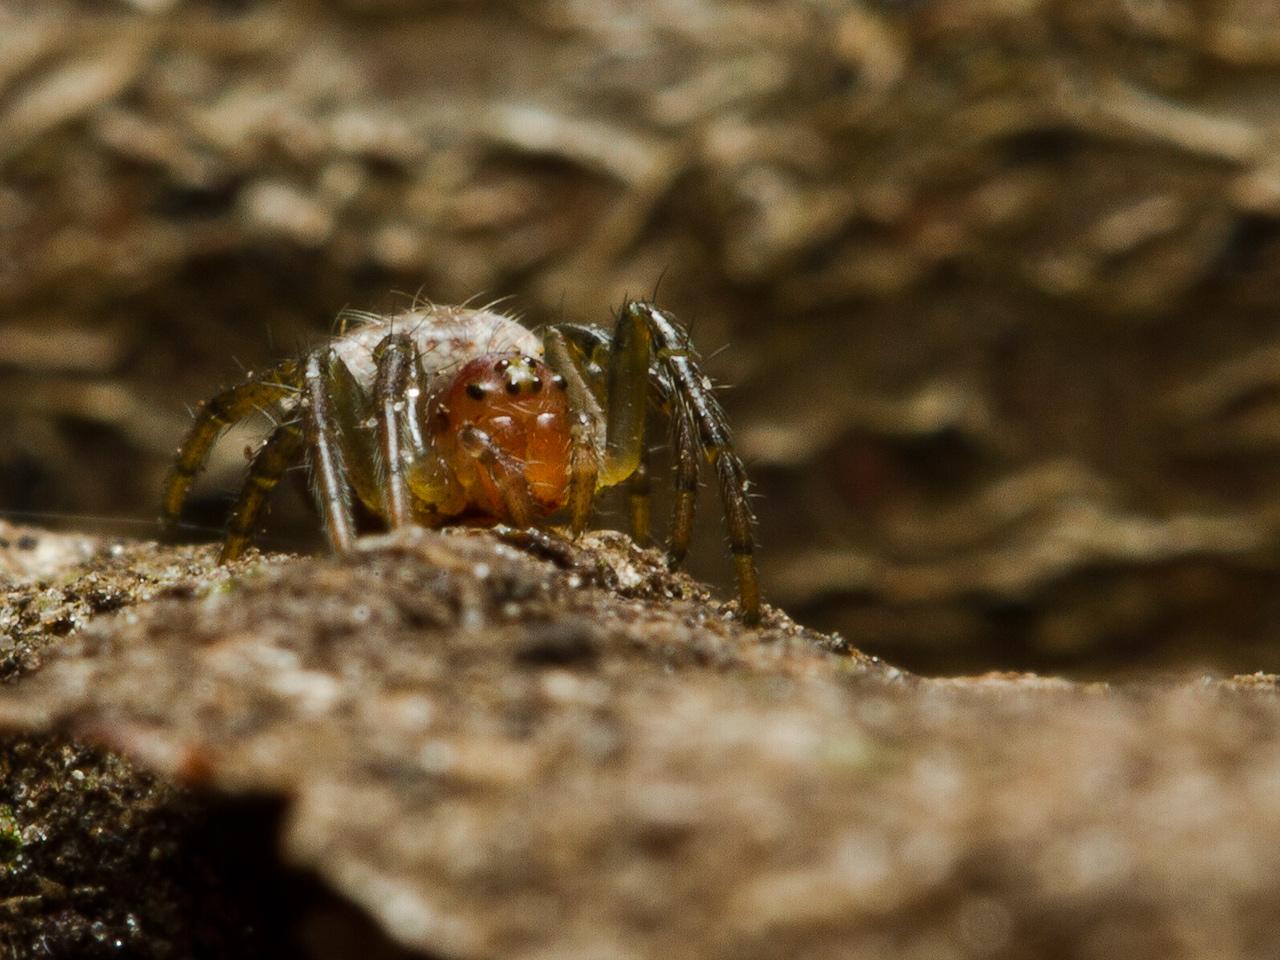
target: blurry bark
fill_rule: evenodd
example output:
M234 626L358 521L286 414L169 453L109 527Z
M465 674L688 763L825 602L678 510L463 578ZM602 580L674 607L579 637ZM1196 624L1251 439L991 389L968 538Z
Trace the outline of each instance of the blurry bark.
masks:
M414 4L392 0L274 3L180 0L0 2L0 506L151 516L159 477L192 403L248 367L323 333L339 307L395 308L416 292L439 301L508 295L527 318L603 321L625 293L650 293L691 322L718 379L760 492L764 582L769 599L868 648L922 668L989 663L1086 667L1181 656L1249 668L1280 666L1280 325L1274 283L1280 267L1280 163L1273 148L1279 121L1280 27L1269 4L1236 0L1158 3L985 0L863 4L731 2ZM698 572L721 570L715 506L707 499ZM237 443L226 444L212 472L224 487L242 466Z

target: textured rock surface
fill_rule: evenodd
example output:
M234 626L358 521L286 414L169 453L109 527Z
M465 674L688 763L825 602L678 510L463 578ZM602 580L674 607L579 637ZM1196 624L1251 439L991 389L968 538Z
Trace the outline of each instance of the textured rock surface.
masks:
M248 560L233 579L208 571L211 550L178 552L190 575L185 588L144 602L126 589L168 552L134 546L121 607L58 639L39 667L0 691L0 724L28 736L70 735L111 749L189 789L175 792L109 754L21 739L2 758L63 808L61 816L1 795L0 939L39 956L31 938L53 927L55 904L90 933L149 957L191 944L211 956L275 955L284 949L340 957L402 947L446 957L1182 957L1267 955L1280 883L1280 705L1273 677L1112 689L1011 674L932 682L901 673L771 612L762 631L743 631L699 588L616 535L600 534L549 559L528 556L476 531L369 540L349 559ZM183 865L215 892L202 900L174 885ZM133 792L76 788L108 774ZM147 880L124 886L101 879L105 868ZM69 937L51 940L55 956L80 956ZM257 802L253 815L226 804Z

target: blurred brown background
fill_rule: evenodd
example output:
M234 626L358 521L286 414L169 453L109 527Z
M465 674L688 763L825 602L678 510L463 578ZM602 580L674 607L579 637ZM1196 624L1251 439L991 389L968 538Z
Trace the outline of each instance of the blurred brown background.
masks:
M911 668L941 672L1020 666L1098 676L1162 667L1280 670L1280 25L1268 0L979 0L832 2L501 0L486 2L175 0L0 0L0 509L153 518L160 480L192 404L264 361L323 336L342 306L398 310L417 292L441 302L505 296L526 319L605 322L624 296L651 294L694 327L757 485L765 595L797 617ZM244 464L240 434L220 447L192 519L216 524ZM706 490L694 572L725 581L718 503ZM313 522L281 496L269 544L295 546Z

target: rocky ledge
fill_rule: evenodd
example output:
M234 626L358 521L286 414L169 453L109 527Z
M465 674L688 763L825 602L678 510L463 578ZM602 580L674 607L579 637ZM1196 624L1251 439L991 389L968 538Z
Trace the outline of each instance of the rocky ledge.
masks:
M769 610L760 630L743 629L726 604L617 533L516 545L479 530L368 538L349 558L252 555L227 569L214 565L214 548L109 542L5 527L0 537L0 913L0 945L14 956L401 956L508 958L1257 957L1273 952L1275 903L1280 902L1280 703L1273 678L1186 679L1111 687L1015 674L935 681L908 675Z

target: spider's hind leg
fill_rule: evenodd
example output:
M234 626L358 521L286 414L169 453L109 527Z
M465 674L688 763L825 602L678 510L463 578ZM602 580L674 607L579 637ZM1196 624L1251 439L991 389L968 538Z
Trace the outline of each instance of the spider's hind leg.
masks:
M291 360L280 364L270 370L260 379L249 380L221 392L201 405L193 423L177 452L176 459L165 481L162 496L162 523L171 529L180 517L183 505L197 476L204 467L212 447L226 428L259 410L265 409L296 392L299 384L298 364Z
M254 457L239 495L230 515L219 562L225 563L240 557L251 541L254 529L270 494L290 466L295 462L303 447L303 434L296 419L278 425Z

